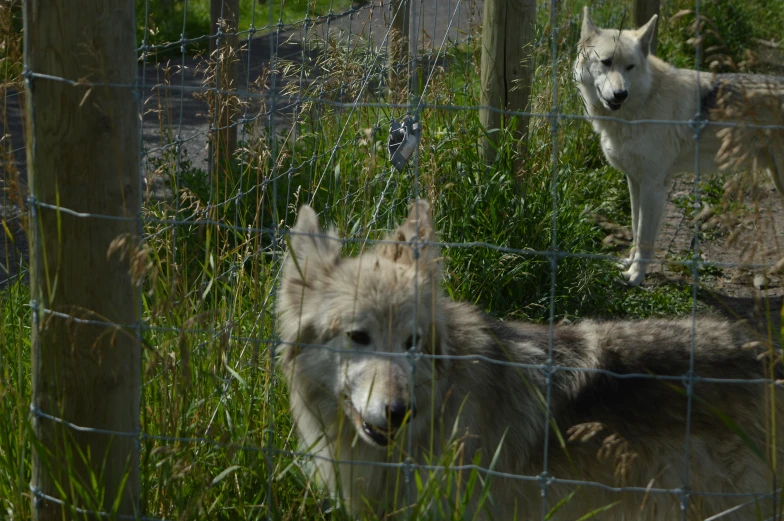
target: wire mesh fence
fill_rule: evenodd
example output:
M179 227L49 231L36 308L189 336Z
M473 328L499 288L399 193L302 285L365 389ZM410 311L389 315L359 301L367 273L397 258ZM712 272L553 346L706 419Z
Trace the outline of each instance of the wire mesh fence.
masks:
M125 219L142 225L142 241L122 245L141 297L142 321L118 326L137 336L143 345L140 431L128 433L84 426L31 404L30 422L53 422L72 431L135 439L141 452L140 491L135 516L100 515L154 520L181 518L341 518L348 515L313 477L318 461L388 468L403 492L395 513L412 518L466 517L477 504L462 500L468 483L519 483L544 520L558 514L564 490L601 490L609 512L617 498L630 496L652 520L663 514L644 510L649 497L669 497L683 519L701 515L699 504L719 495L733 506L709 519L753 518L759 505L779 499L775 438L772 443L771 486L737 493L690 475L687 463L682 481L594 481L581 469L564 476L547 464L552 444L567 443L555 422L553 390L566 376L603 375L619 381L663 381L682 390L686 401L684 462L705 448L691 440L694 387L711 384L744 389L774 389L780 385L774 371L757 378L703 376L694 368L697 316L705 307L705 278L721 285L723 277L764 274L765 297L780 298L771 268L781 256L776 225L782 204L767 191L721 199L715 186L700 179L699 153L695 156L697 176L674 183L670 193L682 210L671 218L669 244L650 264L666 283L640 290L621 290L615 264L629 244L629 203L624 179L606 166L572 76L583 15L578 4L550 1L537 4L534 40L529 49L534 78L528 110L501 110L505 117L528 125L528 147L522 151L509 128L498 131L498 157L488 166L479 146L487 132L478 123L482 1L474 0L331 2L239 2L238 27L222 24L215 34L204 20L207 2L145 0L136 3L138 74L136 83L107 86L134 92L139 101L140 145L144 200L140 217L100 215L42 202L34 192L25 201L4 199L6 238L13 222L35 222L36 212L49 210L92 222ZM526 363L487 356L409 352L376 354L379 358L403 359L414 375L422 358L433 363L462 361L532 372L543 381L540 442L529 456L539 469L526 475L497 470L491 455L460 454L460 440L425 461L413 460L414 422L406 423L408 449L389 453L385 461L342 460L302 444L289 412L289 395L278 364L281 351L303 348L343 355L347 350L317 343L282 341L276 311L283 258L298 233L291 231L302 204L312 205L322 223L335 225L344 250L354 255L391 242L384 234L405 219L411 200L430 200L440 236L413 243L414 255L436 243L445 257L444 286L452 299L478 303L499 316L547 323L547 343L542 358ZM553 349L558 323L587 315L607 316L690 315L692 323L690 356L680 374L625 372L563 363ZM716 23L702 20L698 0L691 15L676 11L680 4L665 2L658 54L678 56L686 65L705 62L699 51L682 51L686 35L705 42ZM421 126L419 141L404 169L395 169L389 158L390 127L409 118ZM54 497L33 486L28 492L37 504L56 503L75 515L100 511L90 486ZM93 326L119 327L96 316L48 309L32 295L33 327L58 317L74 328ZM605 0L590 7L601 27L628 27L629 2ZM686 120L597 118L636 126L680 125L696 135L715 124L690 115ZM64 82L80 88L103 88L105 81L42 75L24 64L23 80ZM24 260L27 248L5 238L5 285L24 275L25 269L10 271L9 252ZM394 62L400 40L392 20L405 15L412 42L402 61ZM701 242L727 238L730 232L739 246L703 256ZM20 167L18 139L4 151L3 163ZM704 209L724 215L710 237ZM41 237L31 233L30 251L40 248ZM763 131L782 127L767 123L756 126ZM734 231L718 232L730 219ZM583 512L599 517L605 509ZM696 24L677 23L691 16Z

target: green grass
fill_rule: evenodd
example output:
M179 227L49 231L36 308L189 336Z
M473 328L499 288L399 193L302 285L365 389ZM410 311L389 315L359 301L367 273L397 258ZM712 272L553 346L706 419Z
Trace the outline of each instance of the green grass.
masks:
M557 227L557 251L586 254L608 253L601 245L605 232L585 217L595 212L629 226L629 196L622 175L607 166L588 122L560 119L557 130L557 179L553 182L553 145L550 122L542 117L531 120L529 151L517 166L516 141L509 131L498 136L499 159L486 166L478 147L483 134L476 112L428 109L420 114L423 130L418 169L398 174L390 169L385 148L390 118L401 118L406 110L366 107L357 110L316 104L302 105L295 136L283 132L271 137L262 124L245 132L240 153L210 177L186 159L167 152L147 165L179 194L178 208L171 200L146 202L145 216L157 219L185 219L202 210L214 223L180 225L148 224L146 250L148 268L143 288L146 350L143 369L142 430L156 436L211 439L216 444L145 439L142 445L142 505L148 516L175 519L265 519L270 511L273 519L345 519L341 510L325 511L325 493L309 479L307 459L284 453L299 448L288 411L287 393L270 355L274 340L274 293L281 255L280 237L273 230L292 224L298 204L309 202L345 236L379 238L405 215L407 202L416 194L431 200L442 240L450 243L483 242L517 251L510 253L487 247L451 247L444 250L446 260L444 290L455 299L472 302L500 317L544 321L549 317L551 273L549 261L530 252L551 250L554 216ZM9 511L14 519L30 518L30 344L29 290L23 281L0 289L0 519ZM629 288L622 284L613 262L569 257L558 261L554 318L670 316L691 313L692 287L673 285ZM478 105L478 43L452 48L443 68L438 68L425 96L433 104ZM751 45L753 37L774 38L784 26L780 14L763 15L761 2L726 3L704 0L703 5L734 49ZM329 99L350 99L361 73L379 65L359 46L332 46L319 64L328 72L325 80L306 93ZM564 113L583 113L579 97L569 77L579 26L577 18L558 36L558 104ZM150 0L156 33L147 40L157 44L180 39L185 3ZM548 41L536 50L532 111L548 112L553 101L550 48ZM662 26L660 54L682 65L691 63L684 20ZM267 24L270 17L288 23L305 17L305 2L256 4L255 28ZM189 38L206 34L208 26L207 0L188 1L185 33ZM457 495L455 476L416 485L426 497ZM622 23L626 2L606 2L593 14L598 24ZM349 4L319 0L309 9L310 16L343 9ZM582 3L564 1L559 20L579 12ZM240 30L250 26L250 3L243 0ZM541 13L538 35L549 34L546 13ZM671 15L688 1L664 3ZM460 477L480 488L476 473ZM741 29L759 17L747 35ZM364 101L385 101L375 96L365 94ZM730 19L728 8L741 12ZM298 75L295 63L287 74Z
M708 67L714 61L719 61L716 72L739 72L742 62L747 59L747 52L757 50L756 39L780 41L781 27L784 27L784 0L752 0L745 2L731 2L719 0L705 0L700 3L700 14L706 20L700 31L704 38L702 61L703 66ZM688 43L689 38L694 37L695 5L688 0L676 0L664 3L664 11L660 31L659 56L678 66L693 68L697 62L695 48ZM673 21L667 19L684 9L689 12ZM766 72L765 68L757 65L755 72ZM729 60L723 59L721 55L727 56Z
M30 518L29 484L31 475L30 461L31 453L28 418L30 399L30 339L31 325L29 309L29 289L25 283L18 281L0 291L0 498L0 512L11 512L14 517L23 519Z
M146 31L146 40L149 45L164 45L168 43L180 41L183 36L189 39L199 38L210 33L210 0L136 0L137 41L141 43ZM252 26L260 35L277 30L278 23L286 25L302 22L307 18L313 19L330 14L339 14L349 9L351 5L351 0L290 0L280 1L240 0L239 31L248 31ZM205 39L188 44L186 50L189 54L206 50L208 46ZM179 45L169 52L180 53Z

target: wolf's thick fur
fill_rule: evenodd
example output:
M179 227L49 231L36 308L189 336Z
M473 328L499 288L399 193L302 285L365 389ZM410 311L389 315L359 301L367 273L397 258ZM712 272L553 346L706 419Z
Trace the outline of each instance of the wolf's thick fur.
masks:
M282 367L289 385L292 412L303 450L316 455L314 468L333 494L355 515L371 512L381 515L400 511L406 504L405 465L383 466L408 462L426 484L445 486L444 472L429 472L425 466L477 462L486 469L499 449L495 471L529 478L488 477L492 500L484 501L480 516L498 519L541 519L541 492L545 439L549 435L548 476L558 478L547 487L549 508L576 491L552 519L574 520L594 509L620 501L600 519L680 519L680 495L644 491L646 487L680 490L688 470L689 519L700 519L749 502L721 520L752 519L757 513L753 497L722 497L703 493L769 493L775 481L766 463L772 456L771 433L782 435L782 394L763 383L694 383L686 465L687 400L683 381L614 375L687 375L693 338L695 376L725 379L768 378L766 348L738 327L714 318L698 318L693 332L691 320L591 321L555 327L552 333L552 377L548 429L544 406L548 398L546 370L535 366L548 364L549 334L548 326L496 320L470 305L452 301L439 290L440 262L427 202L419 201L389 240L356 257L342 257L336 236L322 232L313 209L303 205L293 229L278 299ZM719 416L723 413L744 431L746 442ZM457 500L435 494L444 509L455 508ZM770 497L757 500L762 513L771 511ZM612 491L602 486L640 487L635 491ZM468 470L451 484L466 486ZM475 491L470 508L477 510L479 494ZM592 482L581 487L562 479ZM749 449L750 442L759 448L762 458Z
M721 168L733 171L761 168L767 169L780 193L784 192L784 130L749 128L749 125L784 125L784 77L738 74L715 74L675 68L648 52L658 16L637 30L618 30L599 28L593 23L586 6L574 75L589 115L616 118L622 120L592 119L592 125L601 137L601 146L609 162L627 176L632 208L633 246L624 276L630 285L638 285L643 281L647 267L654 254L654 245L662 222L670 173L694 172L697 158L695 135L700 124L697 115L704 121L738 123L735 127L708 125L701 129L699 144L699 168L701 173L708 173ZM647 123L627 124L639 120L681 121L681 124Z

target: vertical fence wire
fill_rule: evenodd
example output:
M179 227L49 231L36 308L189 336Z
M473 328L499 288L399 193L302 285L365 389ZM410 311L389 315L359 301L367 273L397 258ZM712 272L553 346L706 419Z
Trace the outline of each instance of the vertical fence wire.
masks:
M137 67L135 76L134 95L138 110L138 133L137 137L139 178L138 197L137 233L141 251L145 249L144 228L144 168L143 164L144 158L143 137L144 101L145 96L144 87L146 79L147 53L146 43L147 21L146 17L142 25L143 29L141 47L134 30L134 49L139 49L141 67ZM138 349L141 350L144 342L146 324L144 318L143 289L138 285L134 294L137 301L137 309L136 314L138 321L133 330L136 336ZM134 437L137 465L141 466L142 442L142 435L141 416L135 419L135 430ZM144 371L143 356L139 356L139 376L137 401L140 411L143 400L144 389L142 384ZM135 474L138 478L138 493L135 499L134 511L138 513L142 512L141 468L137 468ZM148 8L147 0L145 0L145 14ZM134 15L134 26L138 25Z
M694 227L692 259L695 263L691 265L692 285L692 325L690 337L689 368L685 379L686 395L686 419L684 449L684 472L682 490L680 495L681 505L681 521L686 521L687 517L691 492L689 485L690 473L691 434L693 407L693 391L695 371L695 356L697 332L696 328L697 318L697 291L700 277L699 266L696 262L700 256L699 233L700 223L695 223ZM694 121L691 125L694 131L693 138L695 142L695 178L694 182L695 210L699 208L700 198L699 184L700 180L700 157L702 110L702 105L699 68L701 64L700 21L700 0L695 0L695 15L696 19L695 28L697 44L695 48L697 75L696 89L695 93L697 112L694 116Z
M41 257L41 247L42 243L38 218L38 209L35 198L35 194L31 193L27 199L30 215L30 225L28 232L31 236L31 248L34 252L30 259L30 274L36 274ZM34 334L40 329L40 308L36 296L35 287L31 287L30 295L31 323L34 339L31 343L31 355L33 359L40 363L39 348L39 336ZM29 28L31 22L28 17L28 12L25 8L23 12L24 20L24 66L23 74L26 92L33 93L33 76L29 67L29 53L30 47ZM29 151L28 156L34 162L37 155L37 150L34 129L29 129L30 142L25 143ZM38 508L45 500L41 491L34 487L31 482L30 490L33 496L34 508ZM30 125L35 121L34 115L35 107L31 99L27 99ZM34 379L31 388L31 410L37 409L37 397L35 393L35 384ZM31 475L36 475L41 472L40 459L35 457ZM39 417L32 415L31 420L33 431L37 433ZM31 363L31 370L34 376L40 372L39 366Z
M557 282L558 261L553 254L558 250L557 232L557 225L558 207L557 200L558 168L557 164L558 118L559 113L557 83L558 67L557 16L557 0L551 0L550 5L551 42L552 92L553 98L549 115L551 127L552 150L552 175L550 184L552 203L551 233L550 278L548 330L547 359L543 369L546 381L546 392L543 446L543 468L540 481L542 489L542 503L541 514L544 521L548 510L548 493L550 484L549 477L550 426L552 398L553 376L553 340L556 316L555 311L555 294Z

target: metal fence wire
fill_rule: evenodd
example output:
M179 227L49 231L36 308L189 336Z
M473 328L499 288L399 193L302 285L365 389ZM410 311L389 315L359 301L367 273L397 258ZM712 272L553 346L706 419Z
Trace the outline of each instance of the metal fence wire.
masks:
M472 455L452 466L403 458L382 465L401 470L409 504L414 503L418 487L414 471L472 473L488 478L527 481L538 485L545 514L556 506L548 492L560 484L620 492L674 496L685 520L693 502L716 493L693 490L694 478L687 470L679 487L635 487L569 479L554 474L548 465L553 379L558 373L599 373L620 379L658 379L683 386L688 406L683 460L689 462L693 386L698 383L781 385L776 381L700 377L694 370L694 337L688 372L681 375L626 374L557 364L553 357L553 332L559 319L577 314L566 302L579 283L561 283L574 272L594 273L592 266L618 262L618 254L576 247L562 227L564 207L580 203L563 200L564 186L580 182L562 157L574 144L563 133L578 127L585 153L596 155L598 138L589 128L571 73L582 21L581 5L553 0L538 3L532 57L534 75L529 112L501 111L509 118L530 118L530 157L545 158L543 164L524 163L541 174L514 174L514 159L494 166L509 170L504 178L478 171L455 149L447 167L440 164L450 147L483 137L476 130L482 2L478 0L327 2L241 1L238 28L223 26L216 34L190 33L206 2L148 0L138 3L138 76L135 84L109 87L134 90L139 100L141 129L139 153L143 170L142 238L137 276L143 296L143 322L123 325L138 334L144 344L141 432L117 432L78 425L31 405L33 422L56 422L69 429L137 439L141 454L142 495L134 518L155 521L184 518L310 518L336 506L310 477L313 460L324 457L298 444L276 358L282 342L276 335L275 295L281 279L281 263L299 205L309 202L319 214L322 225L334 224L343 235L343 249L355 253L376 242L403 217L411 200L426 197L443 213L462 206L453 186L459 179L484 200L484 212L503 212L510 221L533 211L526 205L545 204L531 246L523 246L527 238L496 243L447 228L438 244L449 259L445 275L451 293L466 300L492 264L482 263L484 254L500 265L519 262L539 274L537 301L500 302L501 313L518 304L522 315L549 323L548 355L545 364L523 364L476 356L475 362L539 370L546 380L542 470L536 475L514 475L471 463ZM701 273L722 268L768 269L769 261L706 261L700 254L700 224L679 220L676 232L691 236L689 256L652 260L662 270L679 266L688 272L691 314L696 324ZM422 123L421 141L401 172L391 165L386 145L390 126L409 118ZM591 4L602 27L629 27L628 2L605 0ZM405 15L410 25L410 51L403 62L391 64L394 17ZM34 326L51 317L66 318L75 327L93 324L113 326L93 317L73 316L32 303ZM86 213L41 202L31 193L24 217L49 209L97 222L118 217ZM698 135L708 124L697 115L687 121L653 120L624 122L633 125L687 125ZM757 501L781 495L775 483L771 489L736 496L751 513ZM84 87L90 82L43 75L25 66L25 80L69 82ZM699 153L689 208L702 208ZM217 144L234 127L237 133L236 149L228 151ZM391 68L405 80L399 92L390 94ZM32 487L36 501L69 504ZM495 182L515 195L503 198L489 186ZM227 83L219 83L233 66L241 72ZM517 208L494 209L493 196ZM412 353L378 355L408 357L412 373L416 367ZM220 110L231 113L231 124L222 124ZM117 516L73 507L75 513ZM180 35L164 23L175 16ZM40 239L33 233L31 248L41 248ZM451 268L452 258L470 267ZM238 48L223 44L236 35ZM334 347L301 344L316 350ZM699 20L700 0L693 7Z

